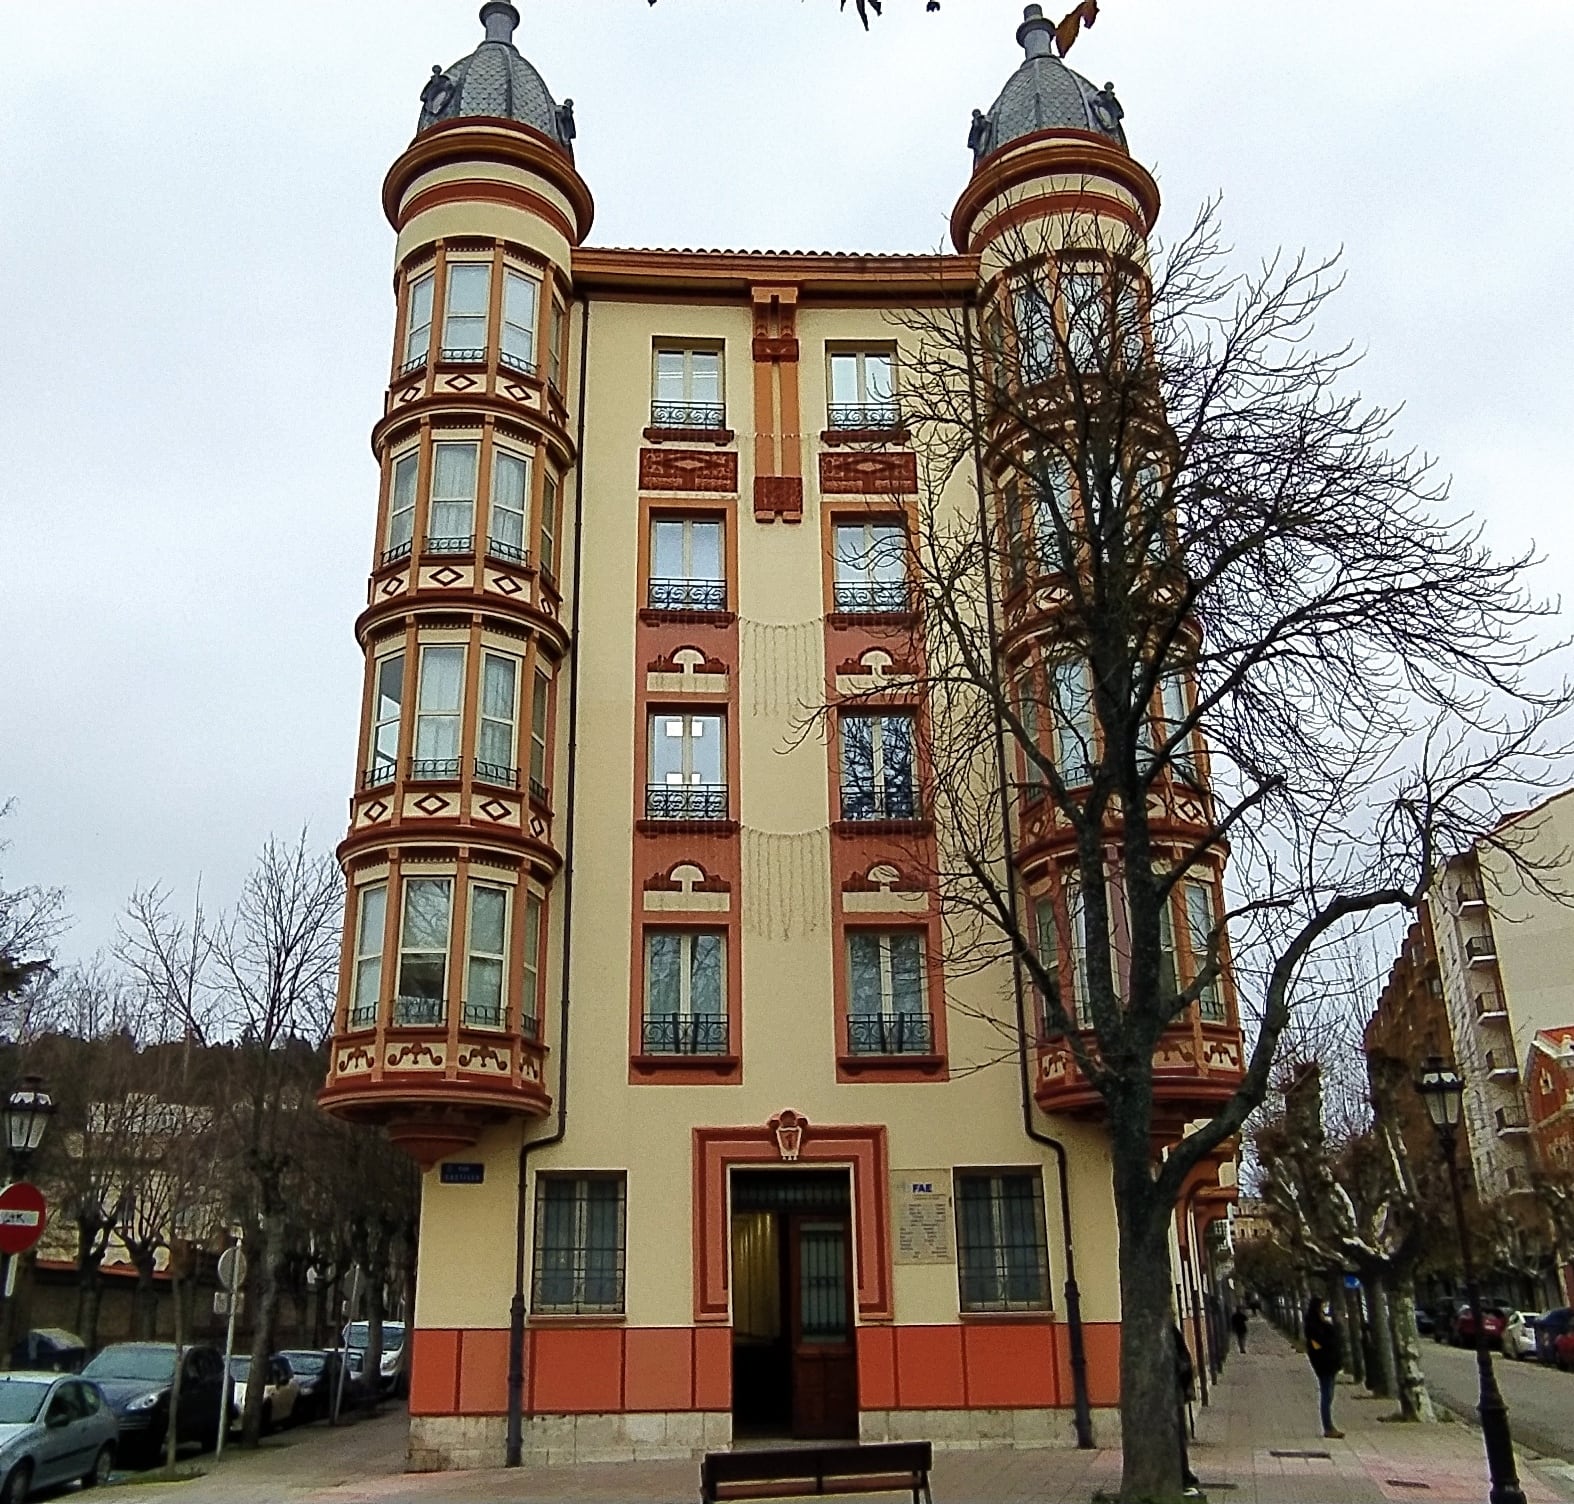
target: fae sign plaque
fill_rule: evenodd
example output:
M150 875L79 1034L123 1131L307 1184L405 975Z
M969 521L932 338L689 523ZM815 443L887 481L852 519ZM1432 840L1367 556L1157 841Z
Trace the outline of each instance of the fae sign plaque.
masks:
M894 1171L891 1178L894 1260L895 1264L918 1265L954 1264L956 1260L953 1232L951 1171L947 1169Z

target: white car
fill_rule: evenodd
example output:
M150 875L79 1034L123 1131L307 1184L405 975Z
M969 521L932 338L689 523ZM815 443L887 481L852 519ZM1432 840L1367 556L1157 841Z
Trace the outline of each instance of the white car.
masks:
M300 1392L299 1385L287 1363L276 1355L269 1360L263 1400L261 1430L266 1435L276 1426L290 1424ZM251 1363L249 1356L232 1356L230 1374L232 1383L231 1430L240 1427L246 1401Z
M1536 1325L1542 1314L1537 1312L1514 1310L1510 1312L1505 1323L1502 1341L1502 1349L1505 1357L1522 1360L1533 1359L1538 1355Z

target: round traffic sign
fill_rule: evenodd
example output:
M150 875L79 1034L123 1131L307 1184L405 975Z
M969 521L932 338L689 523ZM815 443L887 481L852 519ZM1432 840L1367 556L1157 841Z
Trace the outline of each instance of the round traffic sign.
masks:
M217 1274L220 1285L224 1291L233 1293L245 1281L247 1268L245 1256L238 1245L233 1245L224 1249L218 1258Z
M42 1192L32 1183L18 1182L0 1189L0 1253L11 1255L20 1254L32 1248L40 1239L46 1223L46 1203Z

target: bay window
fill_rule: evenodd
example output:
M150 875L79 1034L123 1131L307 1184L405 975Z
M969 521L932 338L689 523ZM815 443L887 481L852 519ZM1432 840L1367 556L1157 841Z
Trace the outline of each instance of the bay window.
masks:
M408 283L405 341L401 373L407 373L426 362L430 348L433 313L434 273L429 271Z
M521 1035L532 1039L537 1037L539 1025L539 996L541 929L543 900L532 891L526 896L523 955L523 993L521 1003Z
M1053 681L1052 688L1056 714L1056 760L1063 781L1068 784L1086 782L1091 775L1096 758L1093 699L1087 663L1079 658L1057 660L1052 669Z
M1057 918L1052 897L1040 897L1033 908L1035 955L1040 965L1053 986L1062 1010L1070 1014L1074 1007L1074 1000L1066 995L1060 975L1060 944ZM1052 1026L1047 1009L1049 998L1041 997L1042 1031L1046 1037L1058 1031Z
M402 711L405 656L402 651L381 656L373 662L373 696L370 759L364 781L368 786L393 781L396 772Z
M518 775L516 755L518 679L520 662L513 657L488 651L483 655L477 753L475 771L477 779L509 787L517 787Z
M1013 282L1013 308L1016 338L1018 371L1022 382L1027 385L1039 384L1054 374L1058 363L1055 331L1050 300L1039 278L1040 274L1036 271L1019 275Z
M550 703L552 684L551 677L538 668L534 678L531 723L530 792L540 802L547 803L549 795L547 775L549 759L548 732Z
M462 1021L469 1026L501 1028L506 1018L507 928L509 889L488 884L472 883L469 889L469 935L466 956L466 979Z
M349 1025L351 1029L368 1028L375 1024L381 992L382 970L387 892L386 884L364 887L359 891L352 992Z
M645 936L645 981L642 1026L642 1053L691 1055L725 1053L728 1045L725 999L725 933L691 930L649 930Z
M426 646L421 653L412 777L416 779L455 779L459 772L461 721L465 650L462 646Z
M555 475L549 470L544 474L542 501L538 532L538 553L542 574L555 579L557 567L556 543L557 539L559 484Z
M452 878L411 878L404 881L398 985L392 1021L397 1025L440 1025L446 1021L447 973L452 894Z
M1061 268L1060 289L1069 359L1075 369L1084 373L1095 373L1101 370L1107 358L1107 335L1108 315L1104 271L1099 266L1071 264Z
M381 563L386 564L408 556L412 549L419 465L418 451L411 450L394 458L390 489L387 540Z
M479 362L485 359L491 275L491 262L449 262L447 278L446 305L441 355L446 361Z
M475 442L444 442L433 445L434 460L426 545L427 553L467 553L474 547L474 511L477 487L478 446Z
M535 346L538 312L538 284L533 278L508 269L504 275L503 320L499 361L502 366L530 375L536 373Z
M494 450L492 491L489 511L487 552L497 557L517 562L525 561L526 518L530 485L530 463L525 457L500 447Z
M1208 882L1190 881L1183 884L1193 981L1206 968L1216 944L1215 931L1217 925L1212 886ZM1222 1024L1228 1021L1227 1010L1219 981L1217 976L1201 989L1197 1001L1199 1015L1203 1022Z

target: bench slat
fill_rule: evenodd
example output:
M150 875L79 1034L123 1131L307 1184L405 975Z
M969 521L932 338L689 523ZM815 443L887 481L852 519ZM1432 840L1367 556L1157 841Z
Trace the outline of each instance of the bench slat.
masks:
M928 1492L927 1476L932 1467L932 1446L928 1441L707 1453L701 1467L702 1499L715 1501L799 1497L880 1492Z

